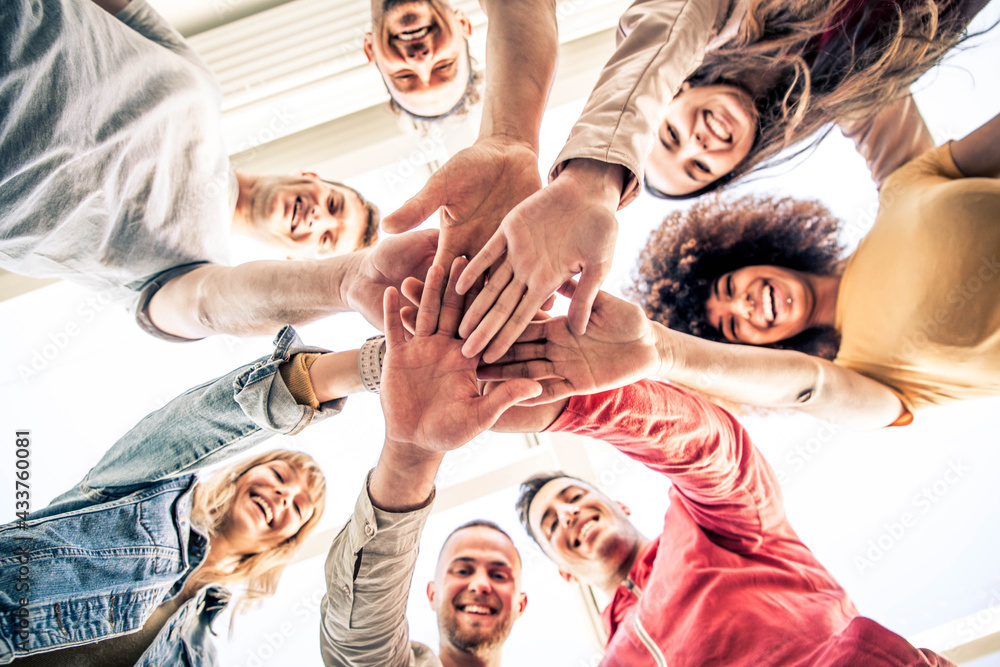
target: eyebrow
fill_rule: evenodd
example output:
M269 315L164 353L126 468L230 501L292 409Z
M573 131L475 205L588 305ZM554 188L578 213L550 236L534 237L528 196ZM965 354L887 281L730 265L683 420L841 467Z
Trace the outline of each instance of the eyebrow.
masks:
M451 561L451 564L460 563L470 563L474 564L480 562L476 559L471 557L457 557ZM498 566L505 567L512 570L511 564L505 561L495 560L493 561L489 561L485 564L492 566Z

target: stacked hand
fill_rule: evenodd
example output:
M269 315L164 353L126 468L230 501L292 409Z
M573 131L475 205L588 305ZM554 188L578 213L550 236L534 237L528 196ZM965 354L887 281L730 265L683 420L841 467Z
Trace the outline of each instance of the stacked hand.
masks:
M441 233L434 264L448 269L457 256L475 256L499 226L505 215L515 206L541 187L537 154L533 148L523 143L499 137L485 137L458 153L433 174L423 189L395 212L384 219L383 228L392 233L410 230L425 220L436 210L441 209Z
M569 328L579 335L586 331L592 305L611 264L617 230L615 213L621 188L621 167L576 159L549 186L529 197L508 214L498 230L462 274L458 287L459 293L466 293L490 267L494 267L489 280L464 317L459 332L467 341L462 351L470 357L485 351L482 358L489 363L498 359L520 335L542 305L557 288L579 272L582 276L568 313Z
M458 275L465 266L465 260L459 259L453 264L448 287L444 288L444 268L434 265L428 272L416 318L415 332L411 334L404 329L400 313L400 295L393 286L386 290L384 300L387 350L382 373L381 400L386 422L386 446L414 447L429 452L443 452L459 447L493 425L503 412L513 405L538 395L541 390L539 383L529 379L516 379L502 382L486 395L482 395L476 376L477 358L467 359L461 352L462 341L455 337L463 310L464 298L454 290Z
M657 348L655 327L638 307L599 291L594 303L585 335L574 334L566 316L530 323L516 343L494 365L479 367L479 378L489 380L508 380L512 378L530 378L544 381L542 394L521 404L536 405L579 394L589 394L623 386L658 373L663 363ZM569 283L560 292L572 297L573 284Z

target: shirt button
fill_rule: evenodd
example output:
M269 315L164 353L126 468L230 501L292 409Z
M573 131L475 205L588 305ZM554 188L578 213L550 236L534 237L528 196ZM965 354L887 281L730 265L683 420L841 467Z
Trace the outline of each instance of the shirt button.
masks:
M365 532L368 537L373 537L375 534L375 527L370 523L366 523L365 528Z
M343 591L345 595L349 597L351 593L351 588L349 585L345 584L342 588L342 592Z

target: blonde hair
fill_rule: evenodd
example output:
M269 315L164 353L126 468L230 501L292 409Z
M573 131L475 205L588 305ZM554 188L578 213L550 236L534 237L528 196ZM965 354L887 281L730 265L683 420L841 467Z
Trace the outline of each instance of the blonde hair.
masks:
M189 581L195 588L211 582L223 584L240 582L245 589L235 607L236 613L244 613L275 592L280 576L306 538L321 519L325 505L326 487L325 478L319 466L313 458L306 453L287 450L271 450L218 471L205 481L199 481L191 512L191 522L206 531L210 538L218 534L224 526L236 500L236 481L252 468L277 460L285 461L303 475L314 507L313 515L304 523L296 534L272 549L246 556L231 570L200 568L193 573Z

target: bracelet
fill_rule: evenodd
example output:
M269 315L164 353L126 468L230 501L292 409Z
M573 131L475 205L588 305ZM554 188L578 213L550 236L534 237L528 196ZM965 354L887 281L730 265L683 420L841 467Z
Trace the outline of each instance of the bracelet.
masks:
M359 374L366 390L373 393L379 394L382 366L386 346L384 335L379 335L370 338L363 344L359 352Z

